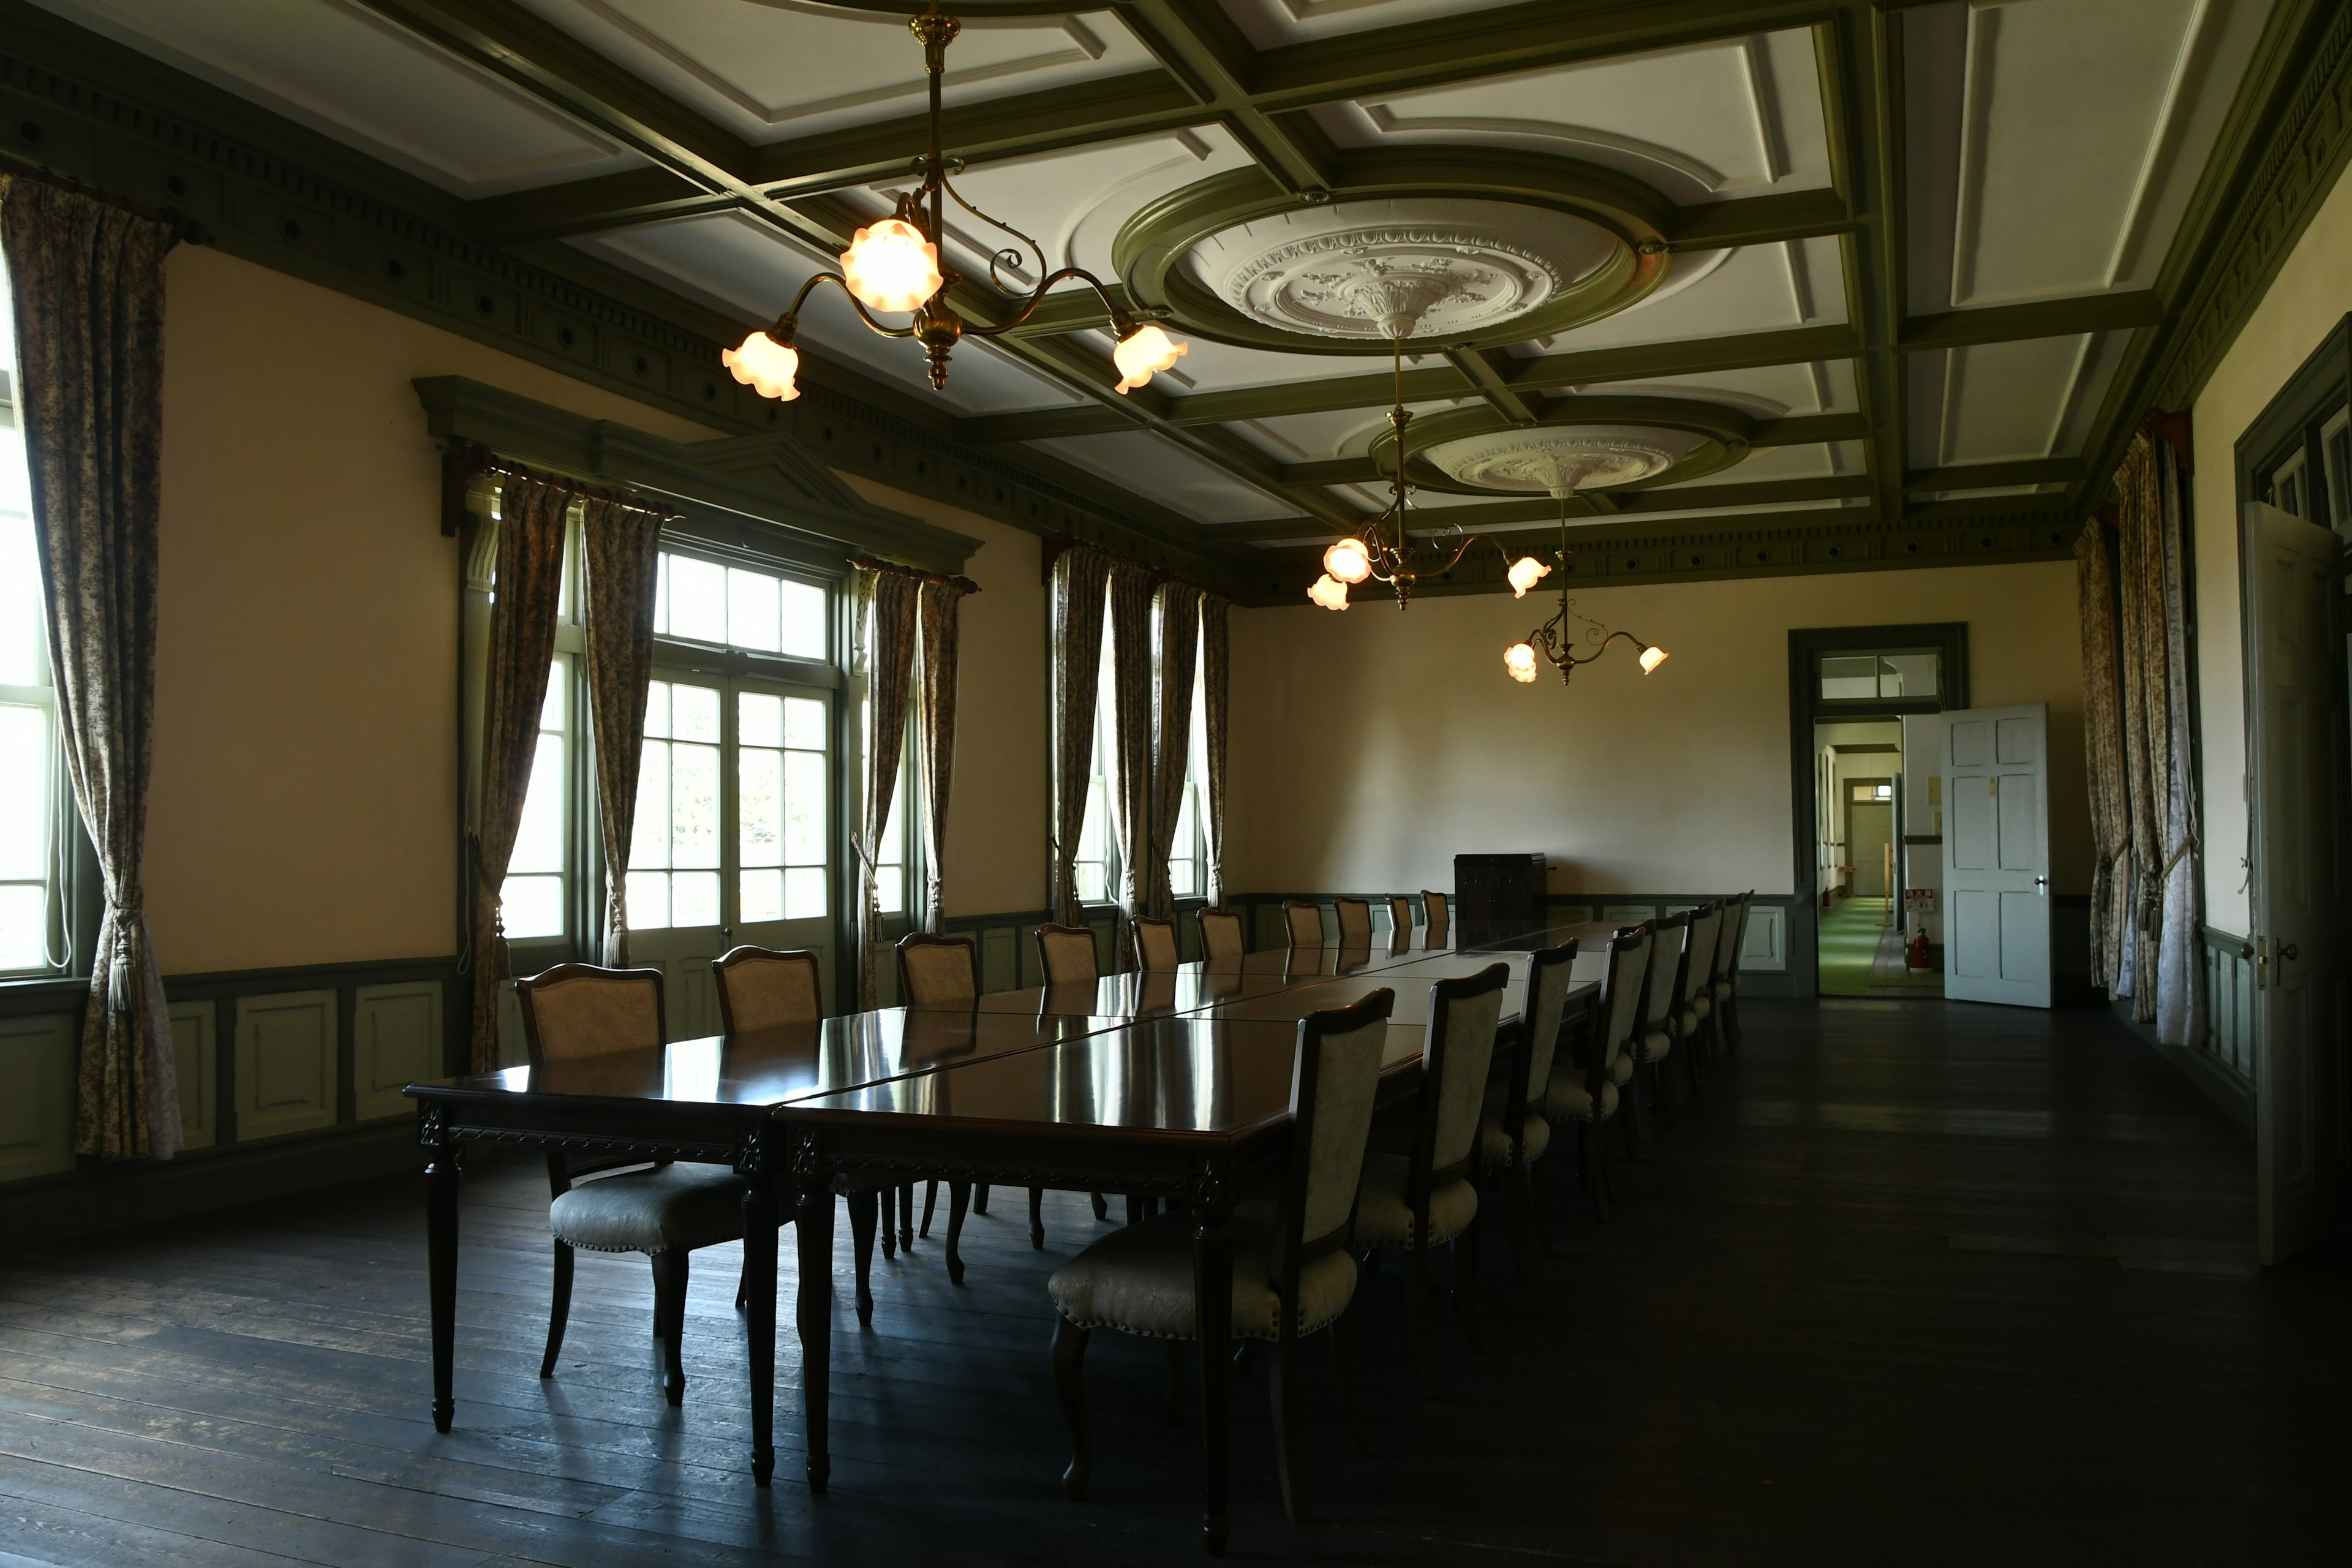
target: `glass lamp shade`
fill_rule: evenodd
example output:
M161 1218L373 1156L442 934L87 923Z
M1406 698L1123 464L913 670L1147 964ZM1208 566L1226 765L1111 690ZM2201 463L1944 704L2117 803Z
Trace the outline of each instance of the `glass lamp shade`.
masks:
M1528 589L1551 571L1550 567L1532 556L1523 556L1511 564L1507 573L1507 579L1513 589L1515 597L1523 597Z
M852 294L872 310L893 312L914 311L940 289L942 280L936 247L913 225L894 216L857 230L849 247L840 256L844 279Z
M1121 395L1147 384L1156 372L1171 369L1178 358L1189 352L1189 344L1175 342L1157 324L1146 324L1118 343L1114 352L1114 361L1122 376L1116 388Z
M1652 672L1670 656L1661 647L1651 646L1645 647L1639 658L1639 663L1644 674Z
M1528 643L1521 642L1507 647L1504 656L1507 671L1514 680L1523 683L1534 683L1538 675L1536 652Z
M1328 549L1323 558L1323 565L1328 575L1339 583L1350 584L1362 583L1371 573L1369 548L1361 539L1350 537L1339 541Z
M1327 574L1319 577L1307 592L1307 596L1312 602L1328 609L1343 611L1349 608L1348 586Z
M738 382L752 386L761 395L791 402L800 395L795 384L799 355L795 348L778 343L764 331L755 330L736 349L722 351L721 360Z

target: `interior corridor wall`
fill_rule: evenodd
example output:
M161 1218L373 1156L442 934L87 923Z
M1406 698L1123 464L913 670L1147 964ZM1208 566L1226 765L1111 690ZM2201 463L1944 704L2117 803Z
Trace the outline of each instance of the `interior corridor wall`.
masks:
M2192 406L2196 647L2201 754L2200 797L2207 924L2244 934L2252 923L2243 858L2248 853L2247 765L2241 563L2234 467L2234 445L2300 365L2352 309L2352 174L2341 176L2287 256L2255 309L2198 394Z
M2049 702L2053 890L2086 894L2090 870L2074 567L2063 562L1583 589L1576 595L1580 610L1664 646L1673 657L1645 678L1622 644L1564 689L1549 673L1526 687L1507 678L1500 657L1558 602L1494 594L1422 599L1402 615L1386 597L1367 595L1338 615L1308 605L1234 613L1230 870L1235 888L1258 892L1360 892L1451 887L1455 852L1540 851L1549 858L1555 892L1697 893L1750 888L1785 895L1794 887L1786 633L1794 628L1948 621L1969 623L1972 700L1978 706Z

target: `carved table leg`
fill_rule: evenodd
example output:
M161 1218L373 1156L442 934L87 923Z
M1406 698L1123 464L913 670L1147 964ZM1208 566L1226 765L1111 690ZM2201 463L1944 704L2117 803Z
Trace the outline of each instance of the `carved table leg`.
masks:
M1209 1554L1223 1555L1228 1534L1226 1491L1232 1331L1233 1237L1230 1224L1234 1192L1229 1172L1212 1165L1198 1178L1194 1198L1195 1308L1199 1339L1204 1484L1202 1540Z
M835 1200L829 1184L816 1173L813 1133L802 1133L810 1145L795 1151L795 1178L801 1187L798 1216L796 1317L803 1355L803 1395L805 1412L808 1482L813 1492L824 1493L829 1476L828 1437L829 1368L832 1308Z
M774 1468L773 1424L779 1210L774 1181L762 1134L754 1134L748 1143L742 1169L748 1179L742 1201L747 1346L752 1430L752 1474L757 1486L770 1486Z
M429 1152L425 1170L428 1231L429 1301L432 1331L433 1421L437 1432L449 1433L454 1418L453 1363L458 1233L459 1146L444 1135L440 1108L428 1105L421 1113L420 1141Z

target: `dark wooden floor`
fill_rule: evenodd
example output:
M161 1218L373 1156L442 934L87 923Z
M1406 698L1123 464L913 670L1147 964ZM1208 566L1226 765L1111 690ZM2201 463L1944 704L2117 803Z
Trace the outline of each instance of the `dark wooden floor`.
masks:
M2338 1259L2256 1274L2248 1143L2105 1016L1862 1001L1749 1005L1748 1052L1639 1165L1621 1166L1617 1222L1600 1227L1571 1188L1555 1187L1558 1251L1519 1284L1499 1246L1487 1250L1485 1353L1445 1340L1444 1399L1410 1394L1398 1269L1358 1298L1373 1452L1360 1458L1344 1443L1327 1362L1310 1358L1308 1455L1317 1522L1286 1525L1275 1489L1262 1383L1236 1389L1234 1555L1360 1563L2341 1563L2350 1559L2352 1269ZM467 1179L457 1431L436 1437L428 1420L421 1203L414 1186L378 1186L13 1264L0 1273L0 1565L735 1564L784 1558L873 1564L1197 1562L1195 1436L1163 1424L1156 1350L1099 1335L1091 1363L1099 1457L1091 1502L1065 1503L1056 1480L1066 1452L1046 1370L1046 1271L1097 1230L1081 1198L1051 1200L1047 1252L1031 1253L1017 1193L968 1232L969 1282L949 1286L934 1243L877 1270L876 1330L837 1329L832 1494L813 1500L798 1477L797 1347L782 1336L779 1485L761 1495L747 1480L733 1249L697 1255L683 1415L660 1403L644 1262L583 1256L565 1363L552 1384L535 1378L548 1288L544 1179L532 1163L481 1163Z

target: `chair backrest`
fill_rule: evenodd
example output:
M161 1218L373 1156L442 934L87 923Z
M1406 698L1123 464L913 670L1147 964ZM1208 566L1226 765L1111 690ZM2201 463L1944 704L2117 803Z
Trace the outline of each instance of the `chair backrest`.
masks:
M1752 907L1753 889L1726 900L1725 925L1719 942L1715 968L1717 981L1730 981L1738 972L1749 913Z
M1341 897L1335 900L1339 939L1340 944L1369 944L1371 933L1370 910L1369 901L1363 899Z
M979 993L977 952L971 937L913 932L900 939L897 946L902 1003L911 1006L930 1006L950 1002L976 999Z
M1425 1044L1421 1123L1415 1150L1412 1196L1416 1207L1424 1206L1430 1184L1456 1179L1465 1172L1475 1151L1477 1127L1492 1061L1502 994L1510 976L1507 965L1497 963L1472 976L1443 979L1433 984L1431 1017Z
M1573 937L1559 947L1537 950L1533 954L1523 1016L1521 1106L1541 1103L1549 1083L1580 942Z
M1444 946L1449 927L1450 908L1447 896L1442 893L1424 889L1422 895L1428 933L1424 942L1427 947L1437 948Z
M1712 984L1725 914L1725 904L1718 902L1703 905L1693 911L1691 939L1683 967L1685 973L1676 986L1676 1009L1687 1007L1690 997L1707 993Z
M1045 984L1061 985L1095 982L1100 975L1095 935L1091 929L1046 923L1037 927L1034 935Z
M1131 922L1141 966L1145 972L1164 972L1176 969L1181 962L1174 921L1138 916Z
M1627 1050L1635 1033L1645 1021L1642 1016L1647 967L1652 960L1652 929L1647 923L1620 929L1612 942L1601 1004L1604 1024L1600 1063L1604 1069L1613 1068L1616 1058Z
M1283 1278L1283 1243L1302 1248L1305 1261L1346 1242L1350 1225L1370 1127L1394 994L1383 987L1349 1006L1315 1012L1299 1020L1291 1105L1294 1126L1277 1235L1276 1279Z
M1644 1004L1641 1011L1640 1032L1645 1034L1669 1030L1684 1007L1687 991L1680 982L1684 958L1694 934L1695 910L1685 910L1659 918L1652 923L1652 962L1648 964Z
M1387 899L1393 933L1399 937L1407 937L1414 924L1410 896L1391 894Z
M663 974L658 969L611 969L579 963L559 964L516 984L529 1060L533 1067L665 1045Z
M1322 945L1324 940L1319 902L1286 900L1283 905L1288 946L1294 948Z
M818 956L809 950L780 951L742 944L712 962L723 1031L730 1037L737 1033L814 1023L823 1016L821 973Z
M1203 907L1197 915L1203 957L1207 959L1235 958L1242 956L1245 950L1244 918L1238 910Z

